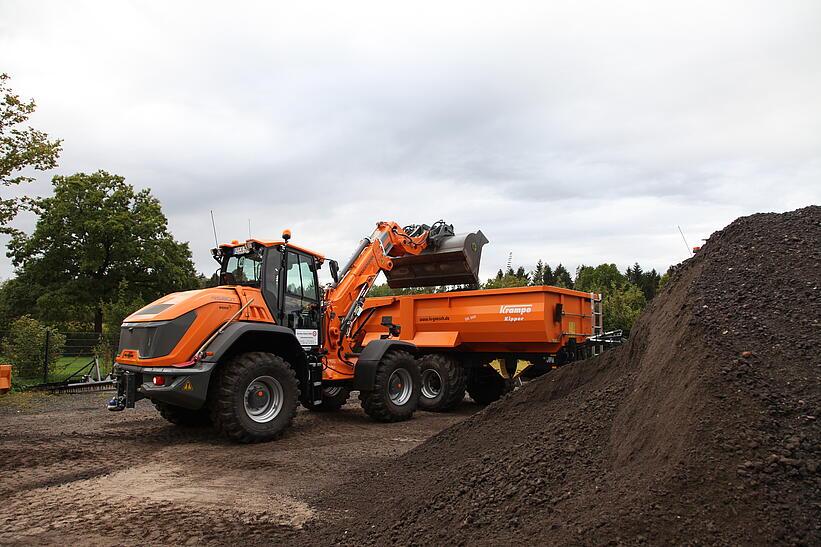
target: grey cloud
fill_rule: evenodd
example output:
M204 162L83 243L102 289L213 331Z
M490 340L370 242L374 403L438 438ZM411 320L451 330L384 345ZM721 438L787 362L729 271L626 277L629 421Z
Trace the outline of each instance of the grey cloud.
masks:
M513 251L515 263L533 264L539 258L567 264L614 262L624 266L635 260L659 269L684 257L677 224L695 241L744 213L798 207L821 199L821 62L821 10L815 2L736 2L691 2L661 6L654 2L545 4L507 2L481 6L474 3L414 3L412 7L371 3L320 6L249 4L240 9L216 3L166 4L5 2L0 13L0 69L12 73L16 90L39 101L35 125L66 140L59 173L106 168L152 190L162 201L176 237L190 242L200 270L212 271L207 249L213 244L208 211L215 209L223 239L245 236L249 217L256 235L274 236L287 225L304 244L343 259L377 220L394 218L403 223L448 219L463 230L482 228L491 240L482 273L490 276ZM46 176L31 191L47 191ZM1 263L0 275L10 276L10 264Z

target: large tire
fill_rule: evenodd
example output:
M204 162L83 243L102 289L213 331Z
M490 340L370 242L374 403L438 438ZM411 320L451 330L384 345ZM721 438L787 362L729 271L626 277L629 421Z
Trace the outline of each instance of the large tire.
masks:
M451 356L444 354L433 354L425 356L418 361L421 375L421 394L418 407L423 410L435 412L444 412L452 409L464 399L466 387L466 373L464 368L458 360Z
M382 422L394 422L403 421L411 418L419 403L421 379L418 365L412 355L403 351L391 351L383 357L378 366L373 391L362 391L359 396L363 410L374 420Z
M211 425L211 419L207 408L203 408L196 410L189 409L161 402L155 402L154 405L159 412L161 416L172 424L184 427L198 427Z
M322 389L322 403L319 405L315 405L311 402L303 401L302 406L312 411L321 412L328 412L338 410L345 405L350 395L350 389L342 386L329 386Z
M284 360L274 354L259 352L250 352L234 356L219 367L216 380L209 395L212 420L217 429L230 438L240 443L251 443L271 441L279 437L290 425L296 413L300 392L294 369Z
M512 382L501 377L498 372L488 365L471 368L468 374L466 387L469 395L477 404L484 406L496 401L504 395L512 390L513 386Z

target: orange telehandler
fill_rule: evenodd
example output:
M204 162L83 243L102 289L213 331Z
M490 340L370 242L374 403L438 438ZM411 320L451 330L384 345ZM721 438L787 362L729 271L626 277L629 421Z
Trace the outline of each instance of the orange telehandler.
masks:
M276 438L290 425L299 404L316 411L340 409L352 390L358 391L363 410L376 421L392 422L410 418L423 398L423 409L444 410L439 393L446 393L450 404L468 376L468 389L477 401L486 403L502 395L501 377L487 366L491 357L505 360L507 372L520 359L562 361L563 352L576 356L575 348L594 332L593 294L566 291L556 313L579 312L577 322L557 321L550 310L555 288L542 287L528 293L515 294L516 290L452 292L445 306L440 295L365 300L379 273L384 273L391 287L476 284L482 248L488 241L481 232L454 235L452 226L440 221L430 225L400 226L394 222L379 222L371 237L363 239L345 266L292 243L289 230L277 241L252 239L220 245L211 252L220 265L218 287L170 294L129 315L122 325L116 365L117 394L108 404L109 410L120 411L147 397L165 418L178 425L211 424L238 442L260 442ZM321 291L316 273L327 261L333 283ZM462 324L435 317L451 305L457 305ZM415 313L432 307L421 300L427 296L439 303L432 315ZM448 366L459 368L457 379L448 384ZM453 334L454 329L463 331L465 346ZM477 336L497 346L476 344Z

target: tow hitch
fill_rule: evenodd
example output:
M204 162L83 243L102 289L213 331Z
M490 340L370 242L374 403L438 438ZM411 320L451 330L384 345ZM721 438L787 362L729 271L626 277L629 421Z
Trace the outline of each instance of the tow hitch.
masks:
M120 411L125 410L126 406L124 399L125 397L121 395L118 395L109 400L107 404L107 409L110 411Z
M134 408L138 397L137 387L139 382L136 373L128 371L121 371L116 375L117 395L107 402L107 409L110 411L121 411L127 408Z

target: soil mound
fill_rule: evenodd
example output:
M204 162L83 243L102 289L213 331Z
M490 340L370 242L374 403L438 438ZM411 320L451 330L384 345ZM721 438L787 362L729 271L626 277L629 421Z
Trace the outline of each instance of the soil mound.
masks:
M821 453L818 417L821 407L821 207L810 207L783 214L760 214L742 218L712 236L697 255L684 263L642 315L628 344L593 359L561 369L532 382L465 421L442 432L385 467L368 470L328 498L328 509L340 513L341 528L316 530L323 543L407 544L660 543L716 544L763 543L821 544Z

